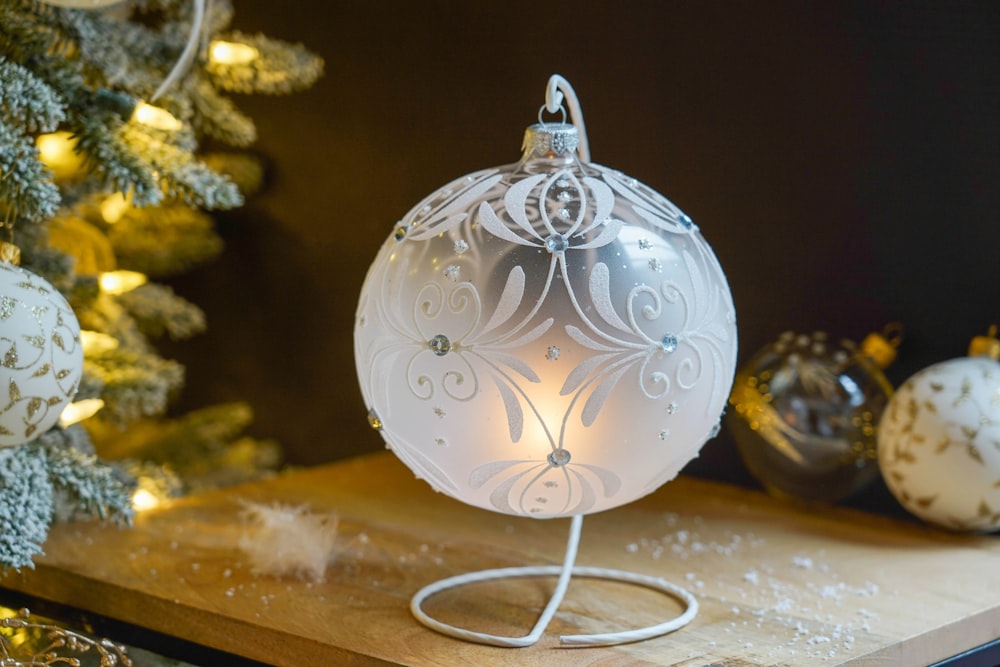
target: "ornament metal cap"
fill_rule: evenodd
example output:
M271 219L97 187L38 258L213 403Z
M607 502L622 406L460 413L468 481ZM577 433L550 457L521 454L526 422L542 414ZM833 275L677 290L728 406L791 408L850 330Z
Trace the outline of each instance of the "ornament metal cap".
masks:
M996 337L998 329L996 325L991 325L986 336L975 336L970 343L968 354L971 357L985 357L995 361L1000 360L1000 340Z
M900 345L903 335L903 325L896 323L887 325L881 333L872 333L866 336L861 343L861 351L872 360L878 368L885 369L893 363L897 355L896 349Z
M554 158L572 154L576 151L579 145L579 132L574 125L566 123L538 123L530 126L526 129L523 145L525 152L536 157Z
M0 241L0 262L7 263L16 266L20 266L21 251L18 246L10 242Z

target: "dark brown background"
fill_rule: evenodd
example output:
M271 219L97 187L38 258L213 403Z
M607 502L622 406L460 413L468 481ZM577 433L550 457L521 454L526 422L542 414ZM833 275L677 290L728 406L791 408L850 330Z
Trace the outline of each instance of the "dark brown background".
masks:
M236 27L306 44L326 58L326 76L308 93L282 98L243 97L237 101L259 123L259 150L272 164L267 189L246 207L218 218L228 249L222 260L177 279L175 288L208 311L210 332L167 351L188 365L189 385L177 409L246 398L257 412L253 434L280 439L294 463L312 464L381 448L381 440L367 428L353 367L352 328L356 298L368 264L395 221L422 197L455 176L518 159L523 128L535 120L550 73L566 75L582 100L594 161L623 170L658 189L694 216L728 274L738 312L742 362L784 330L822 330L857 340L895 319L909 330L898 361L888 373L894 385L928 364L964 354L968 339L1000 319L1000 132L1000 4L992 2L499 2L298 0L291 2L236 2ZM695 473L739 477L742 467L725 432L694 465Z

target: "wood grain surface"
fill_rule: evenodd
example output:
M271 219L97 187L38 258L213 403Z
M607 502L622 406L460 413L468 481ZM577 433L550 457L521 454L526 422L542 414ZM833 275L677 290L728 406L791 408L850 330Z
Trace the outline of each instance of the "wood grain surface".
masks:
M661 622L679 613L681 605L661 594L617 583L578 578L543 641L528 649L505 649L472 645L434 633L415 622L408 611L409 597L419 588L444 576L493 567L559 563L569 521L520 519L478 510L432 492L388 452L290 473L265 482L184 499L140 515L131 530L90 523L67 524L55 527L35 570L6 576L3 586L271 664L300 667L366 664L443 665L660 665L732 667L751 665L924 665L1000 637L1000 539L994 536L962 536L840 508L794 506L745 489L682 477L639 502L585 519L578 564L660 575L698 596L701 612L687 628L658 639L616 647L571 649L558 646L559 633L602 632ZM337 553L322 583L255 574L237 543L252 529L241 516L244 501L300 505L339 515ZM524 634L547 599L553 580L524 579L462 588L432 597L425 609L444 620L492 633Z

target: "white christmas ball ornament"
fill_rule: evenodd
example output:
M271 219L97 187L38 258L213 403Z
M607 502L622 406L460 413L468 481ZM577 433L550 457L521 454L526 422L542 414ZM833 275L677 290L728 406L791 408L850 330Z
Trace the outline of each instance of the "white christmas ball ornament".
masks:
M75 395L82 374L83 358L78 321L64 297L44 279L11 263L0 262L0 447L11 447L27 442L41 435L56 423L63 409Z
M362 289L355 329L356 364L370 421L401 460L436 489L475 506L515 515L559 517L605 510L639 498L674 477L716 431L734 377L737 339L731 294L719 262L691 219L667 199L630 177L577 156L578 128L561 122L530 126L519 163L471 173L430 194L400 221L375 258Z
M938 363L915 374L897 390L881 419L878 431L879 462L888 487L905 508L922 519L951 529L988 531L1000 528L1000 364L986 357L969 357Z

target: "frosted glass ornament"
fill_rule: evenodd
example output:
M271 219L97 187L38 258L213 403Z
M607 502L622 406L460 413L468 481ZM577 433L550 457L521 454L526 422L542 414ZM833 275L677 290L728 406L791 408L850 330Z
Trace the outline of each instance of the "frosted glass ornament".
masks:
M891 363L898 338L891 343L877 333L866 338L860 349L852 340L831 340L823 331L810 334L785 333L757 352L737 374L726 420L747 468L771 495L832 502L848 497L877 479L876 429L881 415L892 394L892 387L880 369Z
M966 357L938 363L916 373L898 388L879 424L879 462L888 488L907 510L926 521L951 529L987 531L1000 529L1000 363L987 357Z
M55 425L63 409L75 396L82 373L83 358L78 321L64 297L44 279L26 270L6 262L0 262L0 447L15 446L36 438Z
M498 512L543 518L584 514L609 509L648 494L672 478L716 432L734 375L737 340L733 302L722 268L692 219L666 198L631 177L577 156L578 128L564 123L541 123L528 128L520 162L478 171L449 183L420 202L399 221L372 264L362 290L355 327L355 362L370 421L401 460L436 489L470 504Z

